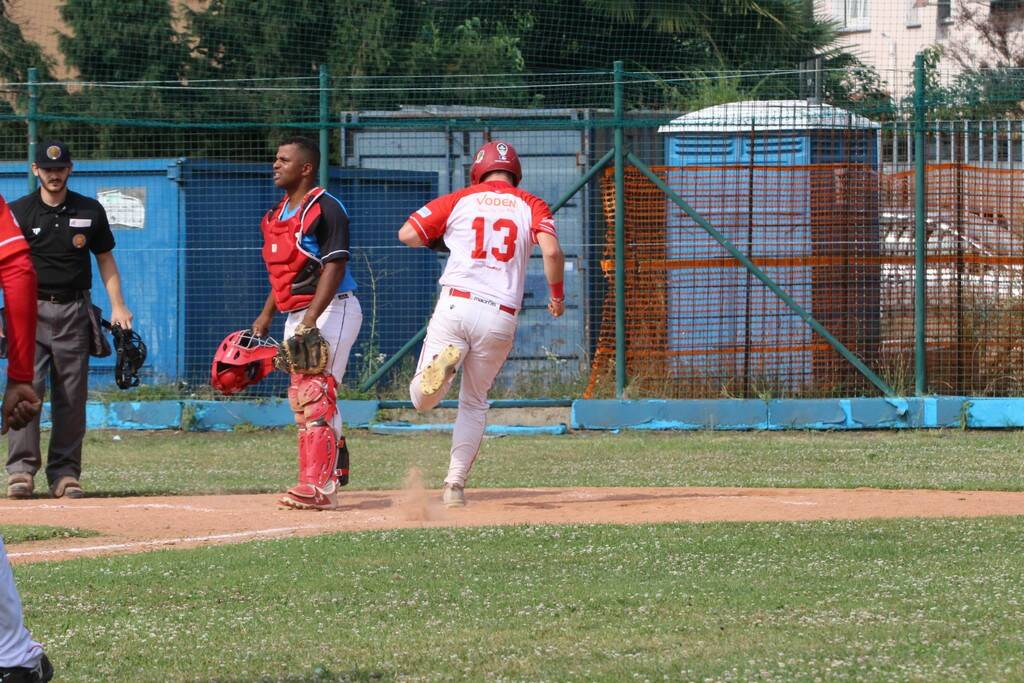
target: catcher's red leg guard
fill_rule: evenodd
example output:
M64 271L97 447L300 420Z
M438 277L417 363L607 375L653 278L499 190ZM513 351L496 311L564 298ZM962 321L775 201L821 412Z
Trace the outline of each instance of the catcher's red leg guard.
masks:
M298 440L299 458L299 482L278 501L284 506L301 509L334 509L336 505L336 467L338 455L338 444L330 421L336 412L336 387L334 378L329 375L292 374L289 399L299 428Z

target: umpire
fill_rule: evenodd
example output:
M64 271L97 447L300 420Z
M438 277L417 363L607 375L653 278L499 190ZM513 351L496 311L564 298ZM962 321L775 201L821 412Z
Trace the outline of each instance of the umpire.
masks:
M99 333L97 316L93 316L90 295L92 276L90 252L94 255L112 307L110 321L129 330L133 317L123 298L119 271L112 252L115 242L104 208L98 201L69 190L67 185L72 169L71 154L64 143L54 140L39 144L32 170L39 180L40 189L9 204L30 247L32 260L38 277L38 318L35 355L35 392L43 397L49 378L52 428L46 467L50 494L54 497L81 498L84 494L81 484L82 446L86 425L89 359L93 336ZM34 489L34 476L41 467L40 424L38 416L25 429L13 433L8 444L8 498L30 498Z

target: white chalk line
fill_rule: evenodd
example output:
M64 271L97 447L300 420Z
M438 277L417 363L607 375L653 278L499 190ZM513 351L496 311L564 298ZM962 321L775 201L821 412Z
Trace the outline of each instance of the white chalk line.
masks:
M771 496L742 496L743 499L748 500L764 500L775 503L784 505L803 506L818 506L820 503L809 501L803 501L789 500ZM714 497L723 499L730 498L735 499L735 496L716 496Z
M309 525L305 526L285 527L238 532L196 536L191 536L135 542L73 547L69 548L46 550L15 552L8 552L8 558L16 558L113 551L162 546L184 543L198 543L222 540L233 540L266 536L276 536L306 530L326 530L327 527Z
M803 506L819 506L818 502L791 500L778 496L760 495L721 494L719 495L701 495L699 501L705 501L714 499L723 500L762 500L784 505ZM613 502L621 502L614 499L615 493L593 492L573 492L567 497L577 500L599 503L607 502L610 497ZM641 507L653 502L649 499L641 497L641 499L626 501L625 504L637 507ZM674 500L688 499L688 494L682 494L678 496L668 496Z
M77 503L58 504L50 503L36 505L2 506L0 510L21 511L56 510L110 510L133 509L153 509L176 510L216 513L233 512L230 510L218 509L179 504L149 503L136 503L109 505L93 505Z

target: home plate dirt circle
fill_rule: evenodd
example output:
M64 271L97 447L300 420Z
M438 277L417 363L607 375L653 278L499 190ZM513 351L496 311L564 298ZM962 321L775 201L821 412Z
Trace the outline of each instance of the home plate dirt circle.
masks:
M398 491L342 491L339 509L325 513L279 509L276 494L126 498L0 500L0 517L4 524L74 527L100 532L97 537L56 539L8 546L11 562L57 561L76 557L142 552L169 547L179 548L328 533L407 528L458 527L529 524L628 524L674 522L744 521L793 521L911 517L971 517L995 515L1024 515L1024 492L852 489L688 488L598 488L468 489L466 508L446 509L440 504L440 492L416 488Z

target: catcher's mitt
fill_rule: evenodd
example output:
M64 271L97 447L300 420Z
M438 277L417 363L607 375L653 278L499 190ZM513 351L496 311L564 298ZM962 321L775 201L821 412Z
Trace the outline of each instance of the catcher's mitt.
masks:
M307 327L300 323L296 329L294 335L286 339L281 345L281 350L275 361L276 366L289 373L312 374L324 374L328 362L329 346L316 327Z

